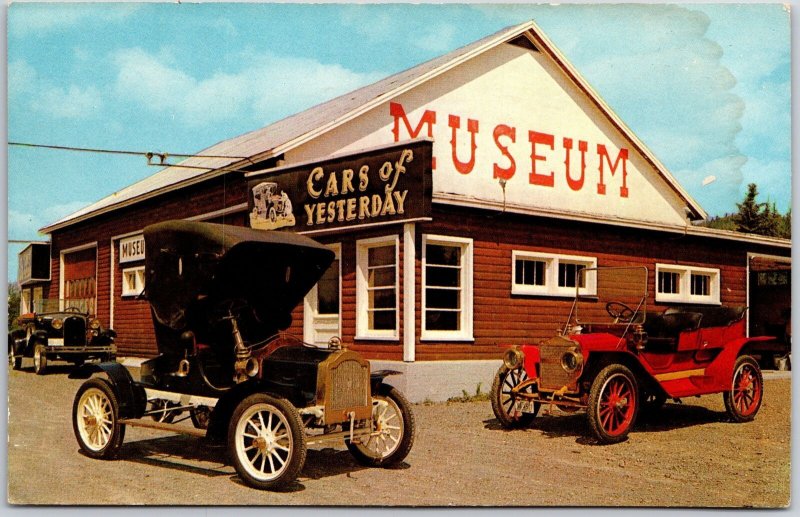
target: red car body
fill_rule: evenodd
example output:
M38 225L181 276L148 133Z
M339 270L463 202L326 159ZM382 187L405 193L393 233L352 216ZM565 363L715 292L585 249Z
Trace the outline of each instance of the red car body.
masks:
M529 423L541 405L554 405L565 410L586 409L592 428L600 442L611 443L625 439L643 405L649 408L661 406L666 400L723 392L729 416L738 421L752 420L759 409L763 393L762 375L755 359L761 346L775 340L771 337L746 337L746 308L721 306L673 306L659 313L646 313L647 269L635 268L644 275L641 297L635 296L631 304L635 309L617 300L605 304L611 320L597 322L603 295L583 297L593 312L592 322L580 321L575 310L582 297L577 297L567 325L558 335L536 344L523 345L509 349L493 385L492 406L499 421L507 428ZM601 278L602 269L593 270Z

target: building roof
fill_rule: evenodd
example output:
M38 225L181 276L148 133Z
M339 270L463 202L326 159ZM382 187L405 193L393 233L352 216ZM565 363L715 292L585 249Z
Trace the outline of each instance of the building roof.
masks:
M88 219L150 198L222 175L253 163L277 156L327 132L379 105L498 45L524 37L538 50L548 55L646 159L674 192L685 201L688 209L696 218L705 219L707 215L700 205L689 195L665 167L607 105L550 41L532 20L519 25L506 28L451 52L278 121L270 125L218 143L179 163L161 170L151 176L131 185L41 229L42 233L50 233ZM769 244L780 245L790 241L769 238ZM732 238L726 231L715 237ZM700 234L711 236L705 229ZM205 168L187 168L181 166Z

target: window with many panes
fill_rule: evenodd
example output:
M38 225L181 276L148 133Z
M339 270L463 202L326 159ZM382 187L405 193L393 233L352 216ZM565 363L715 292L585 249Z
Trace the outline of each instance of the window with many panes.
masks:
M421 339L438 340L472 340L472 240L445 236L423 235L422 254L422 328Z
M656 301L661 302L720 304L720 274L718 269L669 264L656 264Z
M580 274L583 269L596 267L597 262L595 257L589 257L521 251L514 250L512 254L512 294L552 296L574 296L578 287L582 295L596 295L596 276L591 272Z
M399 338L398 327L398 236L391 236L357 241L357 308L356 319L357 333L356 338L385 339L395 339Z

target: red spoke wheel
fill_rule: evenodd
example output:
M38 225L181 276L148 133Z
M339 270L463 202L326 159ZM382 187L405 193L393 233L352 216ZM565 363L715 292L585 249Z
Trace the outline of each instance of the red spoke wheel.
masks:
M635 377L628 368L620 364L612 364L602 369L594 380L590 392L588 410L588 418L592 430L601 443L615 443L625 440L630 430L635 423L640 405L639 396L639 391Z
M723 397L727 413L734 422L746 422L754 419L761 406L763 395L763 379L761 371L756 361L751 356L740 356L735 363L731 387L728 391L724 392Z
M540 406L538 402L533 403L531 412L523 412L518 410L516 406L517 397L513 396L512 389L524 381L528 379L525 369L521 368L510 370L504 364L498 371L493 382L491 393L491 402L493 411L500 424L505 428L515 428L528 426L532 422L539 410ZM522 391L528 393L533 393L533 386L529 386Z

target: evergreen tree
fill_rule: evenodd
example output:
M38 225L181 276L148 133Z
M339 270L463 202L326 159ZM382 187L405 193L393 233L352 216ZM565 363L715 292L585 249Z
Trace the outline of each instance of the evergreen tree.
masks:
M777 236L782 238L791 239L791 207L785 215L781 217L778 226L778 232Z
M766 203L759 203L755 201L758 193L756 184L752 183L748 185L748 191L742 203L737 203L738 213L734 215L733 220L736 225L737 231L748 233L759 233L763 228L764 215L763 213L766 207Z

